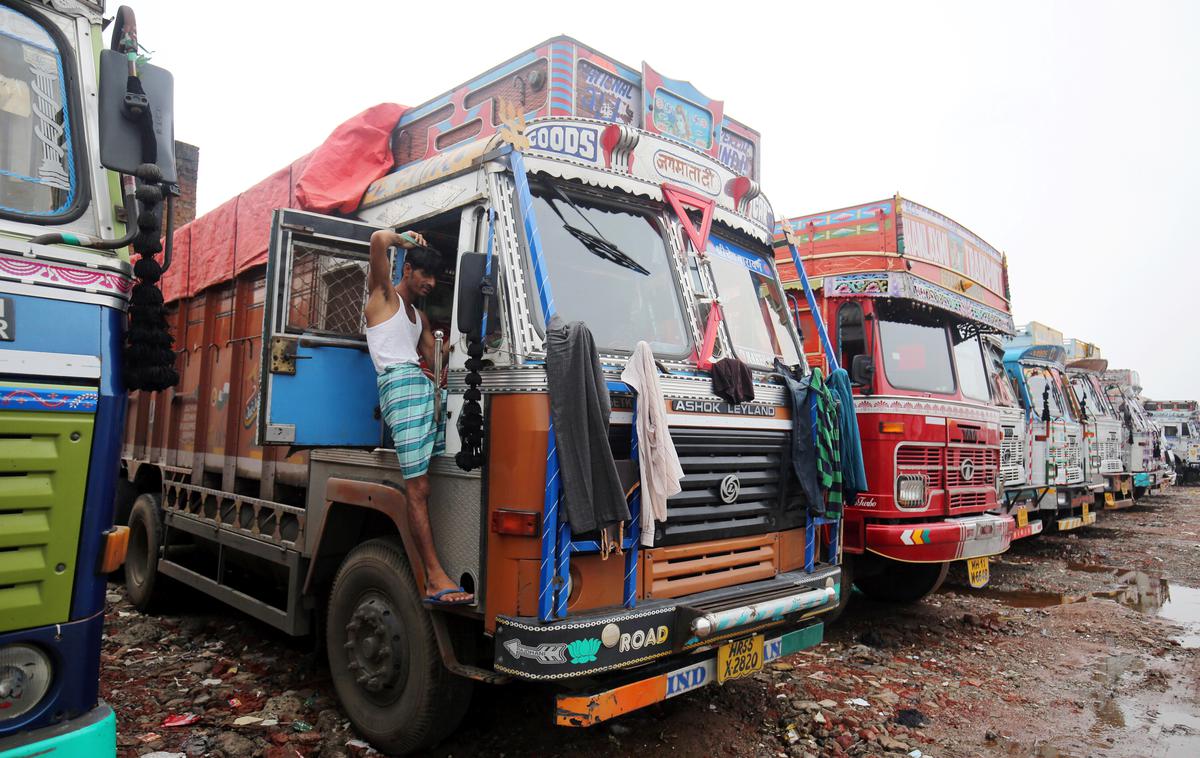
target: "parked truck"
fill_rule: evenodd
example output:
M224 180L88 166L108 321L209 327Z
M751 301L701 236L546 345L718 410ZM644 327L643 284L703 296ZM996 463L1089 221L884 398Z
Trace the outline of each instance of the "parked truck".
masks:
M1165 467L1162 462L1161 434L1157 426L1146 411L1141 397L1142 385L1138 371L1127 369L1107 369L1101 373L1101 382L1112 406L1121 414L1123 431L1123 451L1128 469L1132 477L1134 499L1138 499L1156 492L1167 483Z
M466 709L472 682L537 681L557 685L555 723L583 727L706 685L757 672L765 662L821 641L822 614L838 606L841 521L821 507L812 515L790 470L791 407L780 384L768 380L774 360L806 370L771 254L772 209L759 187L759 135L723 113L723 104L647 66L636 70L562 36L532 48L430 102L401 112L386 125L392 167L339 217L296 209L314 166L347 155L322 148L177 232L178 275L165 285L179 350L180 387L164 396L132 398L125 442L125 474L133 494L127 585L137 607L150 608L166 579L186 583L292 635L323 629L336 694L359 732L385 751L419 750L454 730ZM362 334L368 239L379 228L416 229L448 259L435 291L419 305L450 344L446 453L431 462L430 514L437 551L448 574L475 596L471 606L431 611L422 606L423 566L407 533L405 485L379 416L376 380ZM558 451L547 396L546 323L553 316L586 322L595 337L614 406L609 444L630 485L631 521L614 555L601 555L596 534L576 534L559 519ZM648 341L660 366L668 431L686 474L650 544L641 545L633 415L639 400L618 377L638 340ZM737 356L752 369L754 400L731 404L714 393L710 373L714 356Z
M1067 364L1067 374L1072 388L1086 416L1084 424L1086 444L1093 478L1098 474L1105 486L1100 495L1103 500L1097 504L1107 509L1129 508L1133 503L1132 475L1127 468L1127 457L1122 454L1124 431L1120 412L1111 402L1101 383L1102 374L1107 368L1107 360L1102 358L1084 358L1073 360Z
M1143 406L1160 429L1165 447L1173 454L1176 473L1181 483L1200 483L1200 404L1193 400L1187 401L1162 401L1146 400Z
M165 332L153 324L157 262L146 261L159 250L161 200L174 176L169 74L140 59L133 13L122 6L112 19L103 20L104 2L0 2L0 757L116 755L116 720L112 709L98 697L107 575L124 561L128 530L113 526L113 491L117 476L126 385L150 387L169 375L172 356ZM102 49L103 30L112 23L112 49ZM131 267L129 246L142 258ZM127 330L127 311L140 331Z
M1031 344L1019 338L1006 345L1004 360L1006 368L1018 391L1025 418L1029 471L1029 486L1034 495L1036 514L1046 525L1059 531L1065 531L1093 524L1096 520L1094 486L1088 471L1089 465L1085 452L1084 430L1081 423L1082 413L1077 399L1065 376L1063 344ZM1098 486L1102 493L1104 486L1102 481Z
M882 201L782 220L776 226L776 254L810 362L821 366L825 359L818 337L817 321L829 324L832 349L852 376L869 488L845 509L843 575L869 597L910 603L939 588L952 562L966 559L972 585L983 586L988 580L988 557L1007 551L1014 533L1013 518L989 512L998 508L1001 434L1000 415L992 403L980 334L1012 335L1005 257L972 232L937 212L898 196ZM793 264L794 252L807 270L814 295L811 300L798 292L802 272Z
M1026 416L1020 397L1020 391L1005 369L1003 341L998 334L984 336L985 363L992 392L992 403L1000 414L1001 434L1001 458L999 475L1003 492L996 512L1013 517L1015 524L1013 540L1039 535L1045 529L1042 520L1037 517L1037 504L1040 500L1039 487L1033 485L1031 447Z

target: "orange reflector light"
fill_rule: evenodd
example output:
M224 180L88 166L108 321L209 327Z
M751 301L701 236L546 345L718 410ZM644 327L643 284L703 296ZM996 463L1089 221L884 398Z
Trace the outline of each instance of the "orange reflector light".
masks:
M104 540L98 573L104 574L111 573L122 566L126 558L129 535L129 528L125 526L115 526L109 530L103 533Z
M491 517L491 528L494 533L520 536L538 536L538 514L534 512L500 509L493 513Z
M904 422L892 421L890 422L881 422L879 427L881 433L904 433Z

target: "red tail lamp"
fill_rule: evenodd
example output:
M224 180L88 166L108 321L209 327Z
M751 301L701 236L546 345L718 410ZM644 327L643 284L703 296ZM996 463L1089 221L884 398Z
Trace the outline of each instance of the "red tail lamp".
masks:
M491 528L493 532L506 535L535 537L538 533L538 513L534 512L505 509L499 509L491 514Z

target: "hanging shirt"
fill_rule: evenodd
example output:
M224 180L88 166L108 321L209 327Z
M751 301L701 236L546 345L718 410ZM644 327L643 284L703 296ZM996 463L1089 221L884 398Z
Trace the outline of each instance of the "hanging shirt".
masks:
M859 432L848 373L840 368L831 373L827 384L838 400L844 501L853 505L859 493L866 491L867 482Z
M657 369L652 351L646 341L639 341L620 378L637 393L636 418L639 468L641 487L641 545L653 546L656 522L665 522L667 518L667 498L681 491L680 481L684 476L668 427L663 396L658 380Z
M824 380L820 367L813 367L810 394L814 417L814 430L816 447L818 476L821 488L825 491L825 511L835 514L841 512L843 501L841 450L837 402Z

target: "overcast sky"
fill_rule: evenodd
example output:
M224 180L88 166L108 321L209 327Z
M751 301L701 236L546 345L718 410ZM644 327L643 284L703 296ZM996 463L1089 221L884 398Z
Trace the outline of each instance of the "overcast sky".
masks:
M276 3L160 0L134 0L141 40L176 77L176 137L200 147L199 207L202 213L315 147L341 120L384 100L415 106L553 35L566 33L635 68L644 60L668 77L688 79L708 96L724 100L726 113L763 133L763 188L778 213L789 217L901 194L948 215L1008 254L1015 321L1037 320L1100 346L1112 367L1139 369L1148 397L1200 400L1200 249L1197 213L1200 202L1200 4L1189 2L864 2L706 3L370 2L363 0Z

